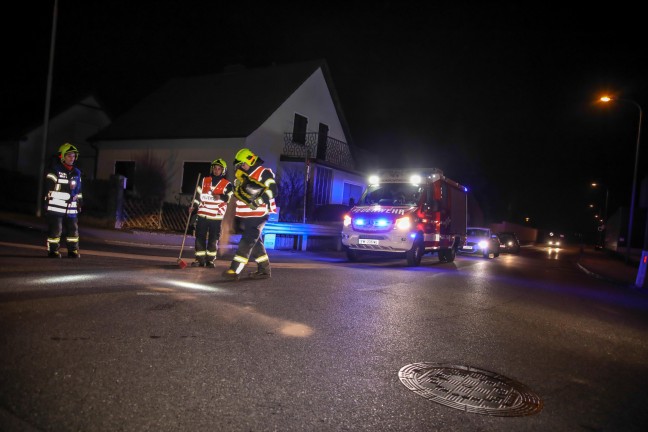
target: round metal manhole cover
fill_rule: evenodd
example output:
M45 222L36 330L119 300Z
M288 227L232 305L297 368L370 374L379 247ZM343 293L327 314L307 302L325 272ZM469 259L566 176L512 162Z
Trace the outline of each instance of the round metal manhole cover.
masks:
M540 412L544 406L542 400L525 386L520 383L495 373L468 366L428 363L423 362L411 364L404 367L399 371L399 379L406 387L421 396L434 402L453 408L478 414L494 416L523 416L530 415Z

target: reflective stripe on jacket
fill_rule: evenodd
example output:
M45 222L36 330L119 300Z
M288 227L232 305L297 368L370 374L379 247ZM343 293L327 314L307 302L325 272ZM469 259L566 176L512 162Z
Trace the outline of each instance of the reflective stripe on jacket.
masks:
M199 196L198 216L206 217L206 218L214 220L222 220L227 208L227 201L221 200L221 195L228 195L228 201L231 194L231 183L224 177L219 180L216 184L212 186L212 176L208 176L203 179L202 187L199 186L196 192Z
M49 190L47 196L47 212L54 214L63 215L74 217L78 214L78 209L77 205L79 200L82 200L81 185L81 172L76 167L69 171L58 162L47 174L46 178Z

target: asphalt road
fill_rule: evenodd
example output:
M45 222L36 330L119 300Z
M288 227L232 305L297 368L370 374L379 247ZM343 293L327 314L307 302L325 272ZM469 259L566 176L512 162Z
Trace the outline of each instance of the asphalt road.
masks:
M216 269L181 269L176 265L177 250L84 243L82 260L44 258L42 233L0 226L0 430L177 431L494 431L642 431L648 428L645 402L648 398L648 297L587 276L575 266L576 250L568 248L557 253L527 247L519 256L503 255L495 259L459 256L454 263L439 263L435 257L425 256L421 267L407 268L403 259L368 259L359 263L347 263L342 253L272 251L273 275L271 280L230 282L218 276L228 263L220 260ZM416 363L478 368L521 384L542 401L539 412L517 416L480 414L439 404L405 386L398 371Z

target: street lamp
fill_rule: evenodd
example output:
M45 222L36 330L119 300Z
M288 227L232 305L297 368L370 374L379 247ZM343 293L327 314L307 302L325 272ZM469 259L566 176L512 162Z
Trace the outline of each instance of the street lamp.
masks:
M632 187L632 191L630 211L628 227L628 233L626 253L626 261L629 261L630 255L634 212L636 191L637 177L639 154L641 132L643 111L640 105L636 102L632 100L620 98L615 98L608 96L603 96L599 100L606 103L608 102L615 101L628 103L633 105L638 108L639 113L638 130L637 135L634 168Z

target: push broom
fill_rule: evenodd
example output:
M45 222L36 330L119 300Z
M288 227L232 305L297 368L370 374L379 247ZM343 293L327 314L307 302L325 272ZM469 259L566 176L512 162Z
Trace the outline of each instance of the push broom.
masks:
M188 266L182 259L182 255L189 226L191 218L191 212L189 212L188 217L186 223L183 239L179 255L177 262L178 266L182 269ZM192 206L196 198L196 194L200 180L200 174L198 174L196 185L190 206Z

